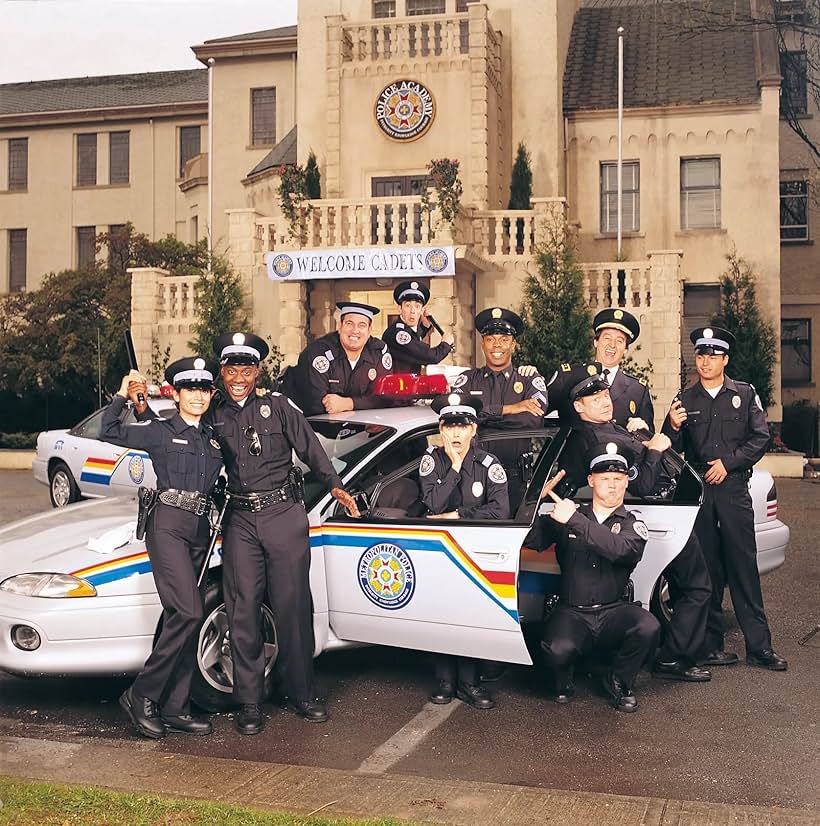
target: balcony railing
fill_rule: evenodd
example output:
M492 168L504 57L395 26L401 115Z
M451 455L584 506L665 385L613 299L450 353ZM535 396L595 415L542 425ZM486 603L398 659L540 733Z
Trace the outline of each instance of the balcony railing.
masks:
M342 27L342 62L355 64L374 61L412 59L431 56L449 58L465 56L469 53L469 22L465 16L444 18L440 15L352 23Z
M593 311L610 306L617 307L645 309L651 305L651 288L650 265L648 261L637 261L593 263L580 264L584 273L585 289L588 299L589 306Z
M198 275L190 276L170 276L157 280L157 299L156 306L158 323L162 325L181 325L192 324L198 322L197 307L197 286L199 279Z

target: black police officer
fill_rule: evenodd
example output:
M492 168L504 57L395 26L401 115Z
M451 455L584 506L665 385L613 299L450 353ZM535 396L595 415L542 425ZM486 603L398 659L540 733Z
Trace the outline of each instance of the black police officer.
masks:
M142 671L118 700L139 733L153 739L164 737L166 729L198 735L211 734L211 722L194 719L189 712L190 689L195 665L197 633L203 617L203 593L196 583L209 542L210 493L222 468L223 456L210 426L201 420L211 402L214 373L204 359L191 357L174 361L165 371L165 380L172 385L179 412L171 418L153 418L126 426L120 418L129 393L136 404L138 388L144 388L144 379L135 371L123 378L120 389L103 414L101 439L148 451L157 477L158 499L147 521L146 546L163 612L160 633Z
M593 320L595 360L602 364L604 376L609 384L613 410L613 421L631 432L638 430L646 430L651 434L655 432L653 403L646 381L630 375L620 369L620 364L630 345L634 344L640 334L640 324L633 314L619 308L607 308L597 313Z
M397 373L420 373L422 366L438 363L454 351L454 338L451 332L443 334L440 342L435 348L429 345L428 340L432 330L432 325L425 324L427 318L424 308L430 297L429 289L422 283L417 281L404 281L397 285L393 294L400 311L400 317L386 328L382 338L387 345L393 360L393 371Z
M637 673L656 647L660 629L658 620L638 604L625 601L630 574L641 559L648 536L647 526L626 510L623 504L632 457L626 448L611 442L593 446L588 455L588 483L592 490L592 502L577 509L574 501L557 496L553 490L564 474L562 470L545 485L542 492L554 501L552 512L539 519L537 549L543 550L554 542L561 573L559 605L550 613L545 629L542 647L554 674L557 703L567 703L574 697L573 668L577 658L596 651L609 659L610 667L603 679L603 688L612 706L619 711L634 712L638 707L634 686Z
M506 473L503 467L493 455L474 446L473 440L477 431L477 417L481 409L481 400L468 395L452 393L434 398L431 407L440 416L439 427L444 446L429 449L423 456L418 469L423 503L434 518L493 520L510 518ZM433 703L444 704L451 702L454 696L480 710L494 707L494 702L485 688L480 684L477 661L471 658L440 655L436 657L437 686L430 698Z
M689 335L695 349L695 363L699 381L682 392L672 405L663 426L675 445L703 477L705 496L695 524L695 532L702 546L712 581L712 595L706 634L706 665L729 665L737 661L736 654L724 651L723 594L728 583L736 616L745 638L747 664L783 672L788 662L774 652L764 607L757 562L753 509L748 485L753 466L765 453L770 437L762 405L753 386L724 375L735 338L730 331L716 327L700 327Z
M357 302L348 301L336 303L340 313L337 331L318 339L303 350L296 366L286 371L281 390L296 402L307 416L325 413L335 413L385 406L385 402L372 394L373 385L380 376L390 374L393 366L392 357L386 345L381 339L371 336L372 318L380 312L378 308Z

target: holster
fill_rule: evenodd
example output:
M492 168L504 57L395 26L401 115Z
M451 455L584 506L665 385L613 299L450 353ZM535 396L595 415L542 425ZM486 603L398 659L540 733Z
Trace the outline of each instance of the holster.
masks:
M148 519L152 510L156 504L158 493L156 490L141 486L138 490L138 513L137 524L135 534L137 539L140 540L144 539Z
M300 468L293 466L288 473L288 481L293 499L300 504L304 504L304 489L303 474Z

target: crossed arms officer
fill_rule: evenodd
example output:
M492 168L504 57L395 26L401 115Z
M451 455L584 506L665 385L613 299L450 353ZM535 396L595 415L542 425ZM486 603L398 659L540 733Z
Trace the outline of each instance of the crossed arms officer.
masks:
M384 401L370 394L377 377L391 373L393 364L387 345L381 339L371 336L372 318L380 312L377 307L350 301L337 303L340 314L337 331L320 338L303 350L299 357L297 365L286 372L281 390L300 406L306 416L328 413L337 413L384 406Z
M126 426L119 420L130 389L135 405L138 388L144 390L144 379L134 371L123 379L121 387L103 414L101 439L125 446L144 449L149 453L157 476L158 499L147 521L146 546L163 611L161 632L140 674L118 700L139 733L153 739L164 737L167 729L198 735L211 734L211 723L194 719L189 712L190 687L195 666L197 632L203 618L203 594L196 584L209 540L210 493L222 468L223 456L210 426L201 420L211 402L214 374L202 358L182 358L167 367L164 378L171 384L178 411L171 419L153 418Z
M564 474L562 470L544 486L543 492L553 500L555 506L548 515L540 518L535 530L541 532L536 547L542 551L555 542L557 559L561 570L560 601L547 620L542 645L548 663L554 670L557 703L568 703L574 695L573 670L576 659L593 651L607 656L611 664L601 683L611 705L618 711L633 712L639 708L633 688L637 674L657 645L660 627L654 616L637 604L624 601L630 575L641 558L648 536L647 526L626 510L623 504L632 458L627 449L610 442L593 446L588 455L588 483L592 490L592 502L577 509L573 500L559 497L553 490Z
M745 638L747 664L783 672L788 662L774 652L759 579L752 503L748 485L753 466L765 453L770 437L762 406L753 386L730 378L724 373L734 341L733 333L717 327L696 328L690 335L695 351L695 360L699 381L683 391L673 403L663 426L677 448L704 478L704 501L695 523L695 533L700 541L712 581L712 594L706 633L706 665L729 665L737 662L737 655L724 650L723 596L727 582L736 615Z
M474 446L473 442L477 429L477 415L481 409L481 401L474 397L453 393L435 398L430 407L440 415L439 428L444 447L431 448L422 456L419 472L422 500L432 516L443 519L480 519L493 520L510 518L506 473L496 457ZM451 702L454 695L466 703L480 709L491 709L495 703L480 682L477 661L472 658L438 655L436 659L437 686L430 698L433 703L444 704Z
M420 373L422 366L439 363L454 350L454 338L451 332L444 334L440 343L435 347L431 347L427 342L433 327L425 324L427 318L424 308L430 297L429 289L422 283L415 281L400 282L394 290L394 299L400 310L400 318L388 326L383 335L383 340L387 345L393 360L393 371L399 373Z

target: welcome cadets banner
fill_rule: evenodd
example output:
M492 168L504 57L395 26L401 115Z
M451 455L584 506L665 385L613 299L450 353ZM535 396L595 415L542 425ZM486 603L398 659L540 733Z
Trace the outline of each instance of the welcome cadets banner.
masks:
M383 248L338 248L330 250L306 250L282 252L268 252L265 257L268 277L275 281L339 278L403 278L455 275L455 263L454 246L440 247L403 247L392 250Z

